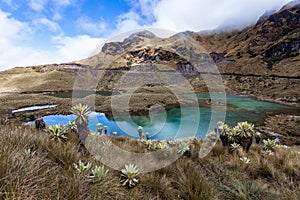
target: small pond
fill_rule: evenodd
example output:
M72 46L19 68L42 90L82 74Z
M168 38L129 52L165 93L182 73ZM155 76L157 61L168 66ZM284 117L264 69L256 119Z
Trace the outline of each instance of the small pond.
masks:
M45 105L43 106L34 106L26 107L14 110L11 112L14 113L28 111L40 110L52 108L54 108L58 105Z
M209 98L218 98L218 95L211 96L208 94L200 94L202 95L197 95L199 103L200 120L196 121L194 117L195 111L197 109L189 107L183 108L176 108L170 109L165 112L153 114L151 121L148 115L125 117L115 120L102 113L92 113L90 116L89 129L96 132L96 124L101 123L105 126L109 126L108 131L110 135L115 130L119 136L120 135L131 137L138 137L137 126L140 125L144 127L143 133L148 132L151 139L157 139L159 140L175 138L181 123L184 134L180 134L180 137L185 137L194 136L204 138L207 132L212 113L221 115L225 110L217 109L212 110L210 106L206 103ZM248 121L257 125L262 122L266 114L273 114L279 112L285 112L293 109L291 107L269 102L259 101L249 97L237 96L227 96L226 121L229 125L234 125L238 122L243 121ZM61 124L66 125L75 119L74 115L51 115L43 117L47 125ZM197 128L196 135L189 132L196 126Z

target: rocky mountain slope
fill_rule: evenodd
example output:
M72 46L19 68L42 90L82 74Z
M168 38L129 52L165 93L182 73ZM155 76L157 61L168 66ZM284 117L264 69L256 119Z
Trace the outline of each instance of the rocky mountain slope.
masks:
M168 38L160 38L148 31L133 34L122 41L106 43L99 54L77 62L18 68L0 72L0 100L5 103L7 109L28 104L33 105L28 100L38 102L41 94L65 91L71 91L74 87L74 82L78 76L79 71L87 71L88 80L92 83L96 83L96 87L84 88L87 90L95 88L99 91L111 91L116 88L116 84L128 71L136 71L181 73L198 93L207 92L207 87L201 76L202 72L208 73L213 62L217 65L223 79L228 94L241 94L252 95L264 99L286 103L299 107L300 103L300 54L300 4L298 0L285 6L274 14L264 16L254 25L238 31L201 33L189 32L180 33ZM167 105L177 105L169 95L171 94L158 84L146 84L137 91L139 97L134 102L147 109L147 104L136 102L144 102L144 96L154 94L163 96L163 102ZM179 90L185 92L185 82L175 78L170 83ZM101 109L105 109L111 104L101 96ZM200 58L196 67L191 60L191 55L196 52L199 56L194 59ZM137 81L133 78L125 84L129 88ZM26 101L17 95L38 95L32 96ZM56 98L51 97L51 102L62 102ZM125 85L124 90L117 92L126 93ZM10 101L15 98L20 100Z
M300 50L300 5L298 0L285 6L277 12L271 15L262 17L254 26L248 27L240 31L204 34L199 33L187 32L181 33L166 39L157 38L154 34L146 31L132 35L122 42L115 42L105 44L100 53L94 56L81 61L78 63L90 66L97 69L101 69L105 66L102 60L107 60L108 56L113 61L109 66L104 79L102 81L99 89L105 89L110 90L114 87L113 83L119 79L124 71L128 70L147 62L155 63L156 67L160 70L172 69L183 73L190 78L190 80L196 91L201 92L206 91L202 80L197 80L199 76L195 76L195 70L189 61L183 58L177 54L160 47L160 44L172 43L179 48L184 48L178 41L179 36L184 36L191 39L204 49L203 53L211 56L217 65L222 75L227 88L227 93L255 95L262 98L288 102L299 103L299 93L296 88L299 88L300 68L300 58L299 54Z

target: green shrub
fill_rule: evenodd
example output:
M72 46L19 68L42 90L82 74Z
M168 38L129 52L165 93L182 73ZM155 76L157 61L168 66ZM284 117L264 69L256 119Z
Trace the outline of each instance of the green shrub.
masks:
M78 173L79 172L80 174L84 174L86 173L91 169L92 165L92 164L88 162L87 164L84 164L80 159L78 164L74 163L74 166Z
M66 135L66 131L67 131L66 127L59 125L52 125L54 126L49 126L47 129L47 131L50 135L51 139L56 140L54 141L59 141L64 142L68 139Z
M94 178L101 179L107 175L109 171L108 169L107 169L103 166L95 166L93 170L92 168L92 173L89 177L88 175L88 178Z

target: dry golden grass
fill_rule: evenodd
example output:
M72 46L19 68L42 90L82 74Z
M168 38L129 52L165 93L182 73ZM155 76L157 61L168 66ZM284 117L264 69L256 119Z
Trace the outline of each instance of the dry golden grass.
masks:
M0 199L133 199L298 199L300 192L300 157L299 150L296 146L291 148L275 147L275 155L263 155L261 146L254 144L248 153L243 152L229 153L227 148L219 142L205 158L199 160L198 153L203 141L199 140L191 141L191 157L182 156L177 161L166 167L154 172L144 174L140 174L137 186L130 189L120 184L120 172L115 170L111 169L107 175L101 179L90 179L76 171L73 164L81 160L85 163L90 162L94 167L103 165L87 152L81 149L77 136L73 133L68 133L69 140L64 143L52 140L46 132L39 132L29 127L20 127L0 126L0 139L1 143L0 150ZM138 140L121 137L116 137L111 140L116 145L134 152L148 152L147 146ZM250 163L247 164L240 160L242 156L250 159Z

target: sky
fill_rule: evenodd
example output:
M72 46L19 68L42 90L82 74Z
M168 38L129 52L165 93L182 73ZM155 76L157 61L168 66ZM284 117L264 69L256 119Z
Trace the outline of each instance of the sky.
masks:
M0 0L0 71L18 66L28 66L44 64L68 62L83 59L91 55L94 50L109 39L119 34L137 29L152 28L156 28L178 32L189 30L195 32L227 27L242 28L255 23L261 15L267 11L277 10L291 0Z

